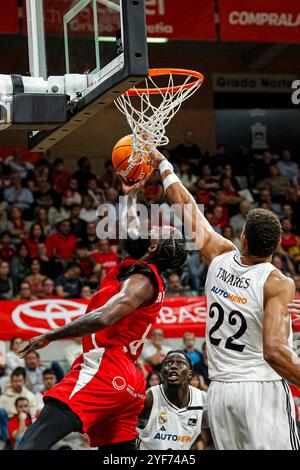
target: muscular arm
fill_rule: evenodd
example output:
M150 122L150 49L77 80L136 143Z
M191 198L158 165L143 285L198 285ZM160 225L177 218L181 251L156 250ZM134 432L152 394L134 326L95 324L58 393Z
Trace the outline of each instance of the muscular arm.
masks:
M144 403L144 407L138 418L138 428L143 429L146 427L151 414L153 403L153 395L151 389L148 389L146 396L145 402Z
M300 360L293 350L289 346L288 341L290 330L290 315L288 311L288 305L292 300L295 294L295 286L293 281L283 275L278 271L273 271L269 277L265 285L265 301L263 331L263 346L264 358L275 371L282 377L299 387L300 385Z
M154 285L146 276L139 274L134 274L124 281L120 291L112 297L102 306L84 315L64 326L32 339L21 352L23 356L29 351L45 347L49 342L72 337L80 337L92 334L114 324L123 317L129 314L137 308L143 305L148 305L153 301L156 291Z
M178 182L175 182L167 188L166 194L169 204L177 204L177 210L175 212L184 214L184 224L188 235L201 251L201 254L208 264L212 261L214 257L229 251L235 250L236 248L232 243L214 231L198 207L193 197L183 184ZM151 160L151 164L156 167L165 159L156 149L150 153ZM169 169L164 171L161 176L163 181L174 172Z

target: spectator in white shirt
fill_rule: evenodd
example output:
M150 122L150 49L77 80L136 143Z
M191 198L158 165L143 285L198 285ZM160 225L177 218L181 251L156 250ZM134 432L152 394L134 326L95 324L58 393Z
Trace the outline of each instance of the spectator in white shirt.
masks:
M287 149L285 149L282 154L281 159L277 162L277 166L282 176L286 176L289 180L291 184L296 185L297 185L297 183L298 165L294 162L292 160L291 152Z
M55 373L52 369L45 369L42 374L43 388L40 392L36 394L36 402L38 414L44 406L43 397L48 390L49 390L56 384L57 380Z
M18 337L14 337L11 339L10 346L10 350L7 352L6 357L6 369L5 374L6 376L10 376L14 369L18 367L25 367L25 363L24 359L19 357L18 352L19 351L23 348L23 342L22 338Z
M44 368L40 364L40 357L38 351L31 351L26 354L25 359L26 383L26 387L35 394L35 393L39 392L44 389L43 378L43 372Z

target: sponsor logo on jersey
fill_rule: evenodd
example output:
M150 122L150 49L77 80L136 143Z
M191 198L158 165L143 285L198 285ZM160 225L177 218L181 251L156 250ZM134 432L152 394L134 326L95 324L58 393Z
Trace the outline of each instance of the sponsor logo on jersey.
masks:
M191 436L187 436L183 435L182 436L174 434L168 433L157 432L155 436L154 435L154 439L158 440L162 440L178 442L187 443L192 443L193 440Z
M197 418L195 417L191 417L188 421L188 426L196 426L197 422Z
M241 304L246 304L248 301L249 300L245 297L241 297L234 294L232 294L216 286L214 286L211 288L211 292L224 298L230 301Z
M165 410L161 410L159 416L158 415L158 420L159 424L162 424L167 422L167 414Z
M224 269L220 267L219 266L219 270L216 276L218 278L225 282L233 287L237 287L239 288L246 289L249 287L250 283L250 278L240 277L238 277Z
M126 387L126 383L124 378L120 376L118 376L113 379L112 384L115 389L121 391L119 390L123 390Z

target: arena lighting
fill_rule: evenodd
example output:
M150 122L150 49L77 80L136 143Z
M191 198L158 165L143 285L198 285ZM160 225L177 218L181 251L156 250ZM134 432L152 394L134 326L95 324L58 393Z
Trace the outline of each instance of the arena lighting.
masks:
M170 40L167 38L158 37L154 37L152 38L147 38L147 43L166 43ZM115 37L107 36L99 36L98 39L98 41L105 42L115 42L116 40L116 38Z

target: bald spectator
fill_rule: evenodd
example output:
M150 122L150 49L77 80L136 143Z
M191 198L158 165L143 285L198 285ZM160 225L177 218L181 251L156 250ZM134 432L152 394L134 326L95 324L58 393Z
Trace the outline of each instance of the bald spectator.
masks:
M246 220L248 214L252 208L251 204L247 201L245 200L241 202L239 206L239 213L235 215L230 218L230 224L234 231L236 236L239 237L241 233Z
M156 329L152 330L151 337L149 343L145 345L142 353L142 357L146 366L151 366L153 370L161 370L161 364L167 353L172 349L164 345L164 341L163 330L159 328L154 328Z

